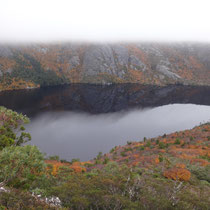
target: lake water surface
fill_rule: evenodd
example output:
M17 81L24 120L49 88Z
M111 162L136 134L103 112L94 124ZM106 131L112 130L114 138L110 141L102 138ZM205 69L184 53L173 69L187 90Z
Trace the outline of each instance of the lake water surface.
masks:
M37 145L41 150L49 155L58 155L63 159L70 160L73 158L80 158L82 161L91 159L97 155L100 151L104 153L109 152L111 148L117 145L124 145L128 141L140 141L145 137L154 137L172 132L191 128L202 123L210 120L210 87L200 87L170 86L164 87L132 85L115 85L107 86L85 85L70 85L72 86L55 87L33 90L15 91L0 93L0 104L17 111L28 115L31 119L31 123L26 126L27 130L32 136L31 144Z

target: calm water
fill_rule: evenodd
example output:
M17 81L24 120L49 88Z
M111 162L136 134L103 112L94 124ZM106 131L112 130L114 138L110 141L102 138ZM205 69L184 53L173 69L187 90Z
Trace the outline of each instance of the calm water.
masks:
M85 85L74 85L70 86L55 87L33 90L15 91L0 93L0 104L28 115L31 119L31 123L25 127L32 135L32 139L31 144L37 145L41 150L49 155L58 155L63 159L71 160L73 158L79 158L82 160L88 160L96 156L98 152L107 152L113 147L117 145L122 145L129 141L140 141L145 137L154 137L175 131L192 128L200 123L206 122L210 120L210 87L195 87L173 86L164 87L131 85L115 85L107 86Z

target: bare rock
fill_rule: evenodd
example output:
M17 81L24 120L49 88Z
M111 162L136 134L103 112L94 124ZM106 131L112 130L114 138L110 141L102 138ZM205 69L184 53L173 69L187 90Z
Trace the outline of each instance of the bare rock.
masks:
M146 69L146 65L139 59L135 56L134 55L130 55L129 60L130 64L130 68L136 70L145 71Z
M71 69L75 68L80 65L80 61L79 56L75 55L77 56L73 56L69 61L69 63L70 67L69 65L69 70L73 70Z
M83 63L83 68L86 75L91 76L97 75L99 73L107 73L112 74L112 73L116 74L116 67L114 58L111 47L108 45L94 45L96 46L91 46L85 53Z

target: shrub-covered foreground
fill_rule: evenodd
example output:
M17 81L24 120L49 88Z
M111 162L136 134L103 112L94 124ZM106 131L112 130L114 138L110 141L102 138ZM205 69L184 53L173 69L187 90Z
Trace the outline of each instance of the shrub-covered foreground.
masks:
M58 157L45 160L43 155L36 146L15 144L17 136L12 136L13 143L8 145L2 145L0 152L0 209L209 209L210 199L210 149L209 145L210 139L210 125L206 124L190 130L162 136L138 142L130 142L126 145L113 148L110 153L102 155L101 153L93 160L86 162L80 162L74 159L70 162L64 161L59 161ZM22 120L15 120L18 126L11 126L11 122L5 124L5 120L12 119L8 116L16 116L16 119L23 116L4 108L0 108L0 114L8 117L1 118L0 123L1 127L9 127L8 132L13 132L25 122ZM8 136L7 131L3 130L0 135ZM54 202L58 197L62 204Z

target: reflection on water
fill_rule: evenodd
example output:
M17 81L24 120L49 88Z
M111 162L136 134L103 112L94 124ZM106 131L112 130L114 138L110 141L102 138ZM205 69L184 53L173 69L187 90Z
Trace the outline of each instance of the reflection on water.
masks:
M82 160L88 160L96 156L99 151L108 152L113 147L117 145L122 145L129 141L141 141L145 137L154 137L175 131L192 128L200 123L210 120L210 106L187 104L175 104L173 105L168 105L155 108L138 109L130 111L96 115L84 113L68 112L51 112L40 115L33 119L31 124L26 127L32 135L32 143L40 147L42 151L50 155L58 155L63 159L70 160L73 158L79 158Z
M189 103L203 105L210 105L210 87L197 87L174 85L164 87L133 84L107 85L106 86L82 84L76 84L74 85L62 86L28 90L23 90L7 92L0 92L0 105L2 105L25 114L31 117L38 115L40 112L51 111L81 111L95 114L115 112L136 108L140 108L155 107L163 105L178 103L185 104Z
M64 159L80 158L82 160L87 160L92 158L100 151L107 152L113 147L127 142L132 140L139 141L146 137L153 137L174 131L190 128L202 122L210 119L210 87L194 87L190 86L174 85L163 87L134 84L125 84L104 86L83 84L76 84L74 85L52 87L30 90L24 90L5 92L0 92L0 104L14 110L28 115L31 119L31 124L26 127L32 135L32 139L31 143L40 147L42 151L52 155L58 155Z

